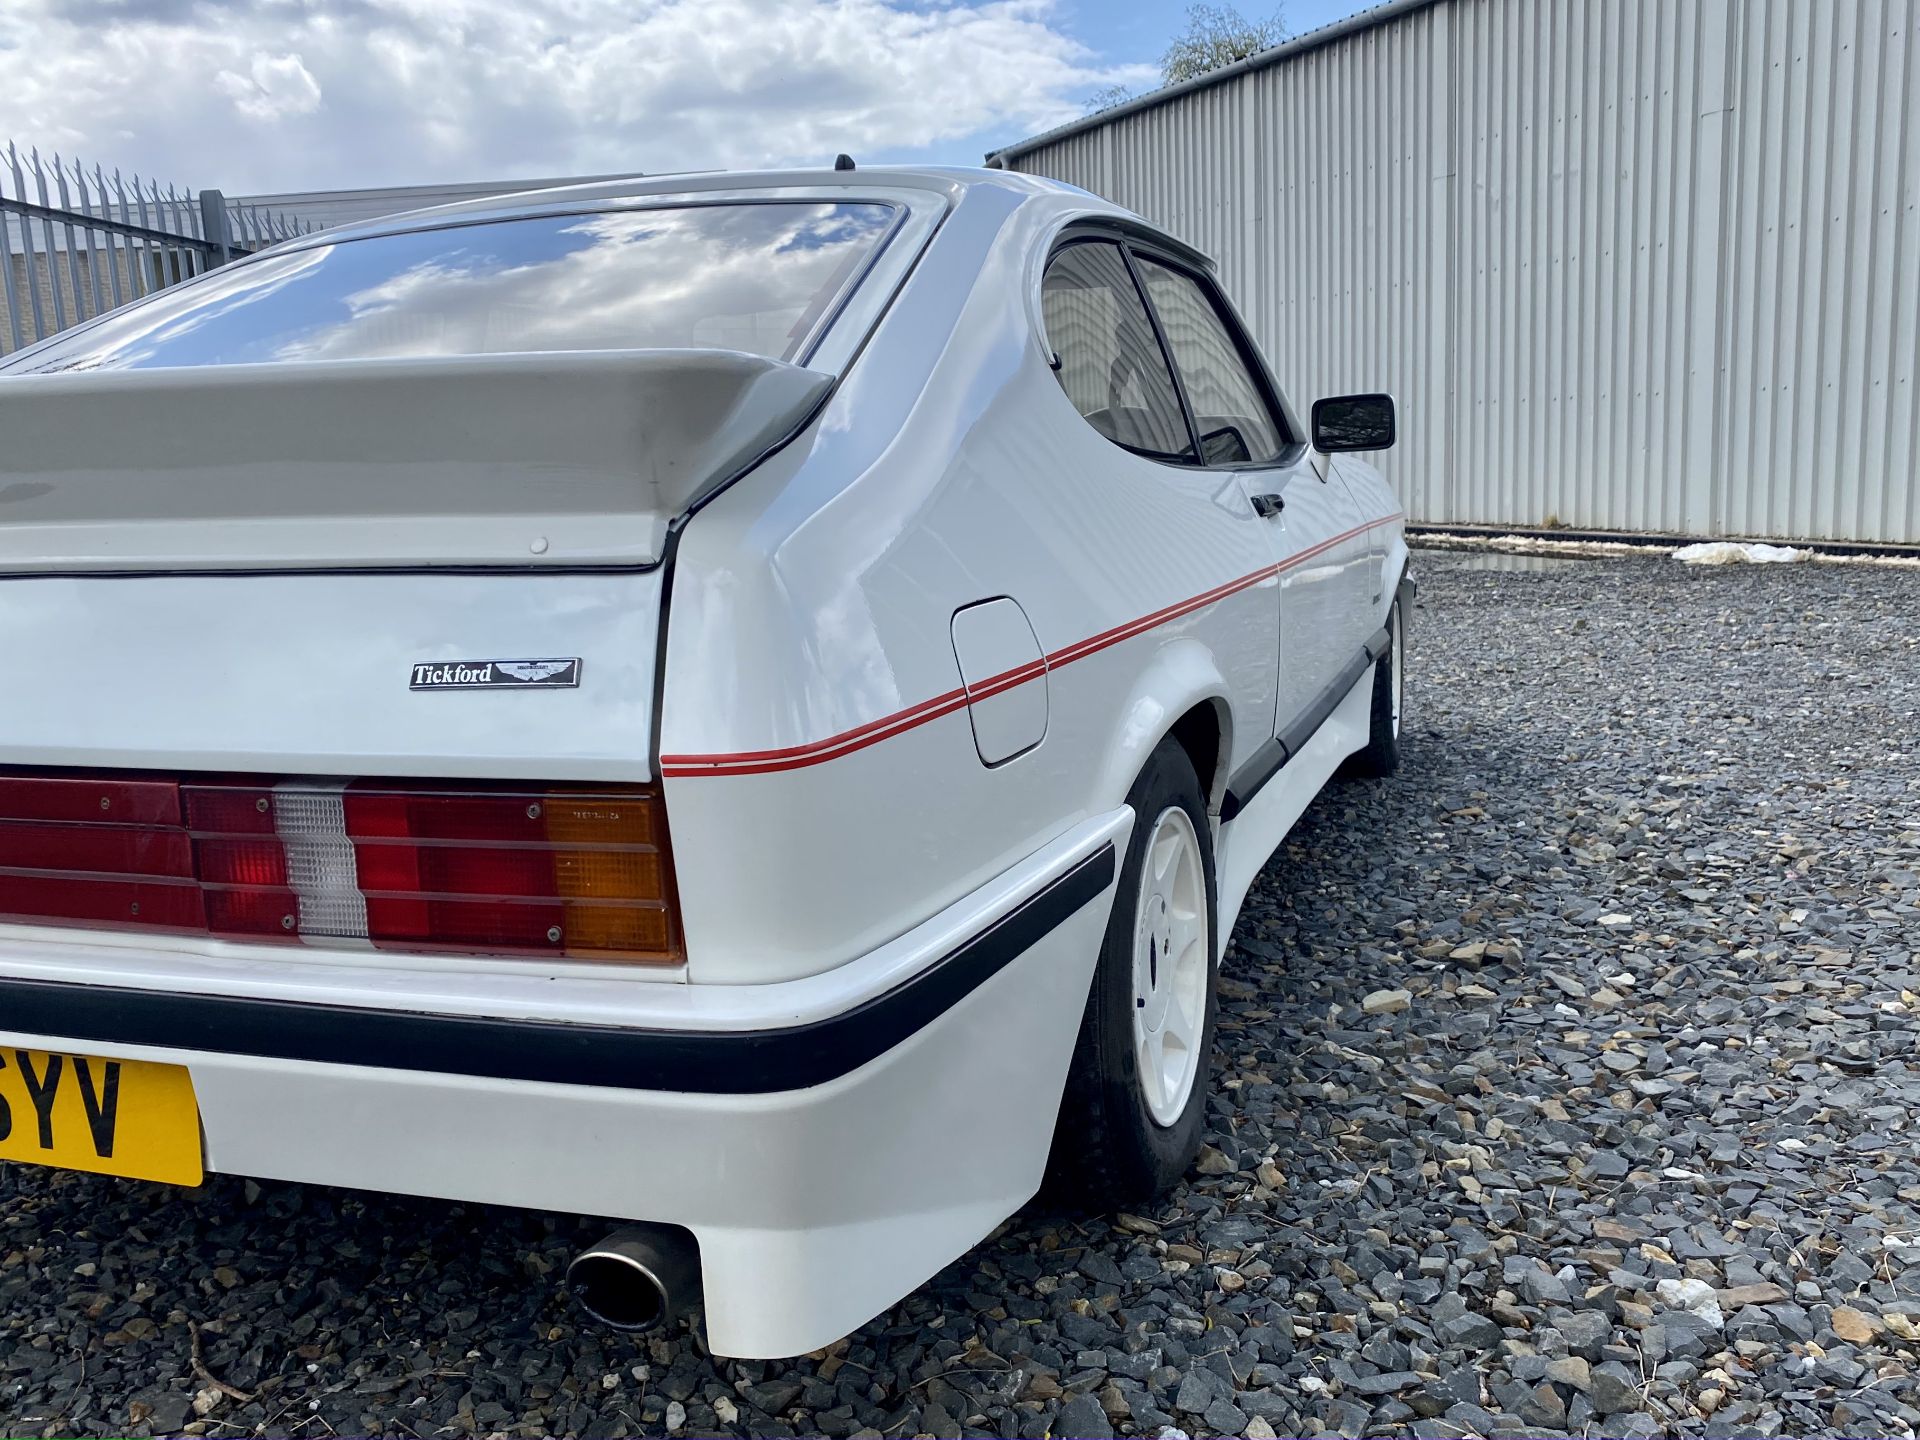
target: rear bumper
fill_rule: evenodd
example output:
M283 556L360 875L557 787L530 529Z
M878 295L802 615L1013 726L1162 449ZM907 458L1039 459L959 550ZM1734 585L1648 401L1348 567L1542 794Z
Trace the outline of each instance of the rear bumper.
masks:
M1124 809L1082 826L891 945L828 975L767 986L618 985L625 995L584 1005L597 1019L425 1013L390 994L311 991L251 958L213 985L214 960L97 946L62 979L58 941L0 936L0 1044L184 1063L194 1077L210 1170L671 1223L691 1229L700 1245L710 1345L721 1354L769 1358L828 1344L897 1300L992 1229L1037 1189L1131 814ZM297 969L312 952L277 963Z

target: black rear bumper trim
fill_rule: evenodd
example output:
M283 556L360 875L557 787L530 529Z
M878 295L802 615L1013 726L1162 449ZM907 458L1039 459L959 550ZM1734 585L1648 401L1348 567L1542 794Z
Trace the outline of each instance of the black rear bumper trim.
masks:
M808 1088L847 1075L927 1026L1104 892L1116 876L1115 850L1109 842L972 938L908 981L845 1012L810 1024L756 1031L680 1031L461 1016L0 978L0 1029L103 1047L127 1045L511 1080L706 1094L760 1094Z

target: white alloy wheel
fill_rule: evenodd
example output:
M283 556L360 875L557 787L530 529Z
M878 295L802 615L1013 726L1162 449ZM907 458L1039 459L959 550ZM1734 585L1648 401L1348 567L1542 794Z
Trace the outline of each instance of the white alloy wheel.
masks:
M1192 821L1184 807L1169 806L1155 819L1143 858L1135 926L1133 968L1133 1034L1140 1084L1150 1116L1160 1126L1172 1126L1184 1112L1203 1062L1209 965L1208 895L1202 851Z
M1211 1069L1216 1003L1217 926L1214 859L1204 791L1192 760L1180 740L1169 734L1146 759L1126 795L1135 822L1128 837L1057 1120L1048 1171L1048 1188L1104 1210L1136 1209L1142 1200L1167 1193L1187 1175L1201 1148L1207 1117L1204 1101Z
M1392 734L1397 738L1400 732L1403 709L1404 687L1404 630L1400 610L1397 603L1392 613L1390 654L1391 672L1391 718Z

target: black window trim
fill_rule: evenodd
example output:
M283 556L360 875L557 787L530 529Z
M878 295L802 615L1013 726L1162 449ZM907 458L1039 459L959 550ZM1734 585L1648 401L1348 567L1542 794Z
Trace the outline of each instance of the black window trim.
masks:
M1042 269L1042 285L1060 256L1073 247L1091 244L1104 244L1116 248L1147 317L1182 412L1188 441L1188 453L1180 456L1142 450L1102 434L1101 439L1132 456L1183 471L1206 470L1191 406L1157 314L1144 289L1124 233L1101 226L1076 225L1061 233L1050 249ZM1059 355L1049 334L1044 336L1049 362L1058 371Z
M1145 309L1178 398L1187 429L1192 458L1191 468L1210 469L1206 461L1203 440L1185 382L1162 321L1152 300L1131 245L1125 238L1119 244L1124 264Z
M1168 247L1128 234L1119 239L1168 358L1186 413L1200 467L1226 472L1283 470L1297 465L1308 449L1304 434L1281 389L1235 307L1215 278ZM1213 306L1258 392L1267 405L1280 440L1279 453L1270 460L1207 464L1182 371L1166 339L1158 312L1136 263L1135 252L1194 282Z

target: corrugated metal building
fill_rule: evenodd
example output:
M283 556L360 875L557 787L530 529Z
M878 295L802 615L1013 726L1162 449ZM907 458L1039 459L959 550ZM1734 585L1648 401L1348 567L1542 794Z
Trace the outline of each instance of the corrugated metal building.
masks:
M1320 394L1387 388L1402 404L1401 444L1385 461L1417 521L1920 544L1920 50L1920 0L1403 0L997 153L989 162L1070 181L1133 208L1212 253L1297 406Z

